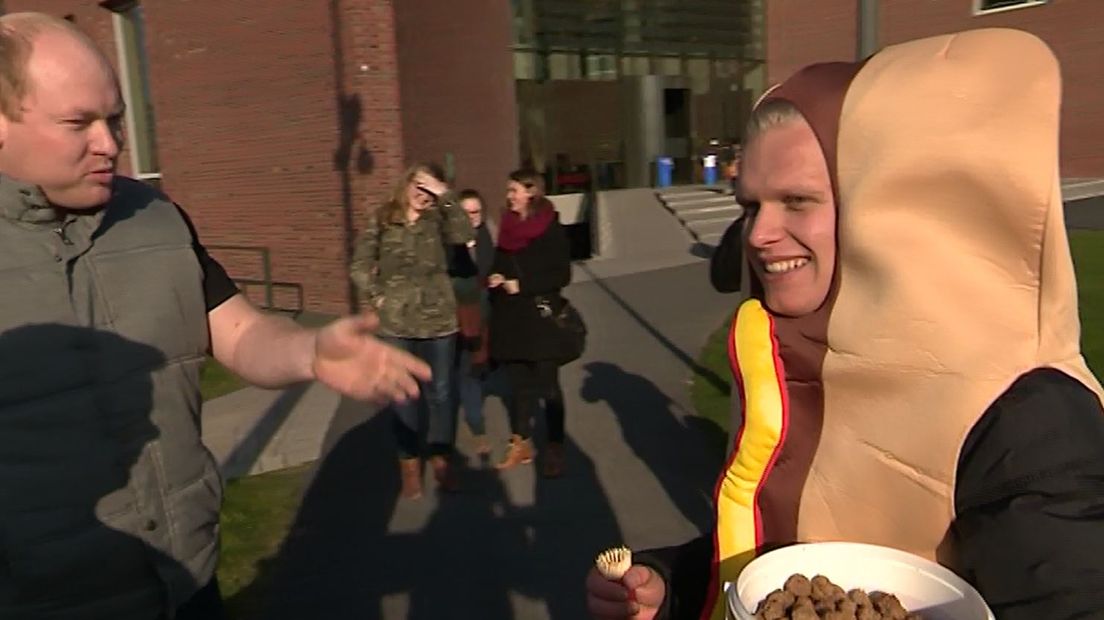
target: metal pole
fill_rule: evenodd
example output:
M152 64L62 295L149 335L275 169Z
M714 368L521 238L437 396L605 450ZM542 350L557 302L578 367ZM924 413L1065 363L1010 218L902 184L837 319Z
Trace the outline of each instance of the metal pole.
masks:
M858 34L857 59L862 60L870 56L878 50L878 35L879 27L878 6L879 0L858 0Z

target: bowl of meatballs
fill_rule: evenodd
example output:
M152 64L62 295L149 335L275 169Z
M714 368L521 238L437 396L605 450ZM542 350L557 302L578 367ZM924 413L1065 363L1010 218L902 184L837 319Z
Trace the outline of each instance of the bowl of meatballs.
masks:
M733 620L994 620L994 616L976 590L952 572L936 563L896 549L859 543L826 542L792 545L764 554L747 565L736 582L728 585L728 619Z

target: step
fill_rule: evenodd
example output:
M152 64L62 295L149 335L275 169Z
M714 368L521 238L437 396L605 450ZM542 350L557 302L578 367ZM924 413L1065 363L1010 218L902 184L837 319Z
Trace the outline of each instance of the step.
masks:
M677 213L677 217L686 224L695 223L702 223L710 221L734 221L740 217L741 211L738 209L727 208L722 210L714 210L694 211L690 212L686 211Z
M666 202L682 202L698 200L711 199L717 196L724 196L719 192L711 192L706 189L701 191L685 192L658 192L659 200Z
M723 217L729 217L733 218L737 217L741 214L741 210L737 207L726 205L715 205L689 209L675 210L674 215L678 218L684 220L692 220L709 219Z
M735 200L730 197L725 197L717 199L702 200L690 202L666 203L667 208L677 212L681 212L687 210L693 210L701 208L714 208L718 207L725 208L730 208L738 206Z
M715 192L693 192L695 193L675 194L677 195L662 194L659 196L662 201L669 204L679 204L688 202L703 201L709 201L719 199L735 200L733 197Z

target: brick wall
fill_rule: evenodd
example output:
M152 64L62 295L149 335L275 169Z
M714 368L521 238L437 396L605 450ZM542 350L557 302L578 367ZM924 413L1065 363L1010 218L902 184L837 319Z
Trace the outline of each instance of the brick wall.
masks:
M366 205L384 195L401 168L402 150L392 5L389 0L320 0L274 3L268 0L160 0L144 3L150 76L164 189L191 214L206 245L251 246L270 250L273 279L302 284L309 310L338 313L350 308L346 247L362 224ZM71 14L104 48L110 58L116 58L110 13L93 0L19 0L7 3L8 10L44 10L60 15ZM260 263L257 253L212 250L234 276L260 277Z
M348 310L347 248L369 195L380 195L401 157L389 2L360 0L273 3L267 0L163 0L146 4L152 84L165 189L191 212L207 243L267 247L271 252L273 279L302 284L310 309L325 312ZM256 257L247 253L222 254L232 273L257 277Z
M1062 125L1062 170L1065 177L1104 177L1104 117L1099 113L1104 107L1104 81L1098 77L1104 69L1104 30L1098 25L1104 23L1104 3L1099 0L1054 0L1042 5L983 15L973 16L973 0L895 0L880 3L879 43L883 46L932 35L984 27L1008 27L1021 29L1037 35L1052 47L1062 66L1064 90ZM768 82L780 81L803 65L824 60L849 60L854 58L857 38L856 0L823 0L814 4L803 0L772 0L768 4Z
M464 2L443 2L439 0L402 0L395 5L401 92L403 141L408 161L429 160L443 163L446 152L454 154L457 186L475 188L482 192L489 206L496 211L504 202L506 176L518 164L518 125L512 54L512 15L509 3L501 0L471 0Z

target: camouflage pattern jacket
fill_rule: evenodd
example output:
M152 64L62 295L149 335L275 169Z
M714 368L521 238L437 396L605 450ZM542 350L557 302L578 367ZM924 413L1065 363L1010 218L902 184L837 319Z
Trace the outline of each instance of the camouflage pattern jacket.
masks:
M449 335L458 331L455 296L447 270L446 245L467 243L473 240L474 233L467 216L458 205L454 194L450 193L440 198L436 205L426 209L414 223L383 222L374 214L358 239L351 267L351 276L363 306L376 309L380 315L380 335L410 338L431 338Z

